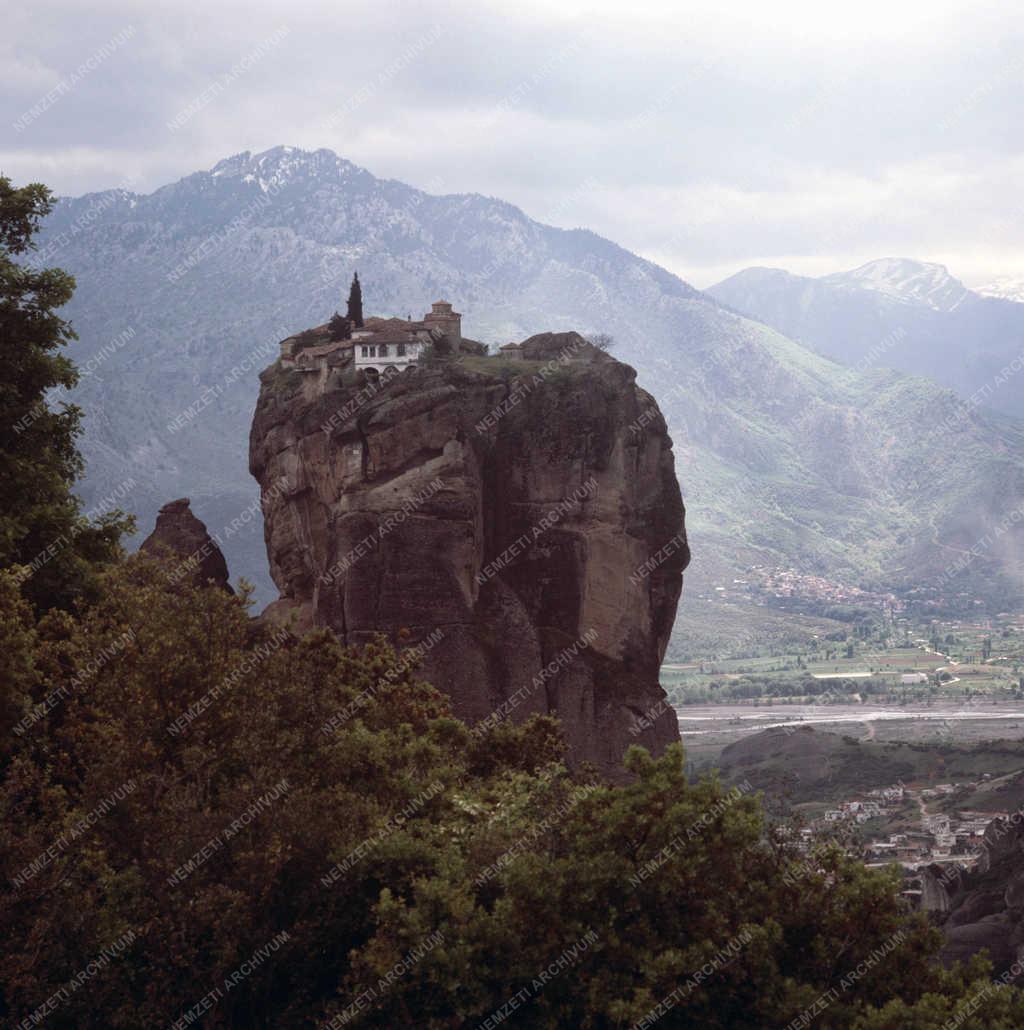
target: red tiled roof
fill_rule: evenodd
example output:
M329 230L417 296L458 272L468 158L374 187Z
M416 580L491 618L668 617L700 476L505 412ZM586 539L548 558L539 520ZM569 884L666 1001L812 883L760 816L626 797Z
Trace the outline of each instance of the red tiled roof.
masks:
M305 356L314 357L324 356L338 350L353 347L353 341L349 340L344 340L340 341L334 341L327 344L303 348L297 354L295 359L300 360Z
M415 321L393 317L385 318L374 316L365 319L363 328L372 330L375 332L390 329L409 331L425 331L429 329L423 321Z
M354 341L354 343L360 346L399 343L415 343L420 342L412 333L390 330L386 330L379 332L375 332L370 336Z

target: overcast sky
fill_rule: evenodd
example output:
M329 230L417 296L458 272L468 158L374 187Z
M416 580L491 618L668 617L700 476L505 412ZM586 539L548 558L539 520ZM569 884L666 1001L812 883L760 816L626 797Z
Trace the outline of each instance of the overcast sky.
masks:
M565 227L586 226L664 265L699 287L754 263L821 275L885 255L940 261L971 285L1024 273L1024 145L1024 14L1019 4L932 0L632 2L378 2L198 3L15 0L6 4L0 50L0 170L18 182L40 178L65 195L125 184L144 192L238 152L284 144L333 150L372 171L435 192L475 191L509 200L537 219Z

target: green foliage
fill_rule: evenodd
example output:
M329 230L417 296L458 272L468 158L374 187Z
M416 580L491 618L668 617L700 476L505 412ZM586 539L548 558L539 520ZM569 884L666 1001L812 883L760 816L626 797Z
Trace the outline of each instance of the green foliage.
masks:
M348 319L335 312L328 324L330 331L330 339L333 341L341 341L351 338L351 324Z
M26 594L37 608L66 607L92 590L96 565L111 561L119 552L118 541L132 523L116 512L91 522L83 517L70 488L83 467L75 442L80 429L81 411L69 402L52 400L52 393L64 395L77 383L77 373L69 359L58 351L75 336L69 324L55 312L73 296L74 279L59 269L37 269L13 260L33 249L32 237L54 204L50 190L38 183L15 189L7 178L0 177L0 356L5 370L0 389L0 495L5 500L0 513L0 566L25 566Z
M531 376L540 372L545 363L540 361L506 357L500 353L493 355L476 355L463 353L459 355L458 361L463 367L476 372L481 372L496 375L505 380L509 380L522 376Z
M0 970L0 1015L8 1025L31 1015L117 939L129 942L94 977L60 998L48 1025L63 1027L158 1027L195 1013L196 1024L235 1027L305 1027L336 1016L336 1026L473 1028L515 999L514 1027L625 1027L642 1020L669 998L658 1027L783 1027L828 990L838 992L815 1026L925 1026L979 989L985 968L943 974L931 960L939 934L900 909L894 879L829 851L809 864L767 828L758 800L711 778L689 784L679 746L656 760L637 747L626 756L631 781L617 787L565 771L557 727L548 717L476 734L451 716L445 697L415 676L406 657L381 640L360 649L342 647L326 630L299 639L249 619L246 598L169 581L162 563L138 556L103 574L101 595L75 614L55 610L36 622L9 579L0 580L0 641L13 661L6 707L39 717L11 741L0 789L0 851L3 867L0 925L8 955ZM1008 1019L1024 1019L1017 993L1005 992L991 1004ZM900 942L880 962L870 956L896 935ZM865 962L871 969L843 990L843 978Z
M28 707L31 691L39 681L36 663L37 636L31 608L21 595L16 577L11 572L3 571L0 575L0 652L3 656L3 672L0 676L0 767L5 766L13 745L15 727Z

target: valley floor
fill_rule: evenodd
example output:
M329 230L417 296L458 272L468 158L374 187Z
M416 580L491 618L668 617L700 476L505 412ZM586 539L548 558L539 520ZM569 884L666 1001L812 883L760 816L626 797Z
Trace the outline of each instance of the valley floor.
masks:
M908 901L920 902L922 867L937 864L970 869L983 850L988 823L1024 808L1024 701L960 704L939 700L910 705L745 704L687 705L676 709L691 773L699 776L715 768L727 786L745 782L763 793L769 813L790 825L802 849L810 854L826 840L838 841L848 853L872 865L898 864L903 868Z
M945 744L970 744L988 740L1024 740L1024 702L958 704L954 702L934 701L911 705L861 704L733 704L685 705L677 708L680 730L688 758L696 764L711 764L724 747L747 736L775 727L794 727L805 725L866 740Z

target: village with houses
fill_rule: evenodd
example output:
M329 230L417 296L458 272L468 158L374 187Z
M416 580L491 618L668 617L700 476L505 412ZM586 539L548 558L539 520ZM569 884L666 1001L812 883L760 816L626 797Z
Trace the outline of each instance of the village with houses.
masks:
M982 788L992 777L986 772L978 782L946 783L914 790L901 783L865 791L826 810L822 816L801 829L798 848L810 854L824 836L847 840L848 852L862 858L869 867L901 866L907 885L904 896L913 903L920 903L919 875L924 867L971 869L984 850L985 832L994 819L1007 817L1007 812L962 810L950 812L929 812L929 805L940 806L962 791Z

